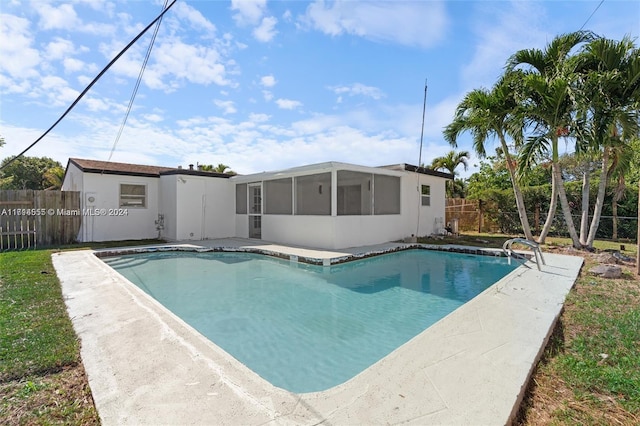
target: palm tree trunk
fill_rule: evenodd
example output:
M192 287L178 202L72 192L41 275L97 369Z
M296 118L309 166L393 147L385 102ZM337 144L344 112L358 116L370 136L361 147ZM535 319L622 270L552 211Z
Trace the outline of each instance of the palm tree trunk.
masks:
M638 208L637 210L638 214L637 239L636 241L638 246L636 261L636 273L639 277L640 275L640 180L638 183Z
M501 142L512 184L516 200L517 209L525 238L532 241L534 240L531 230L527 215L526 208L521 190L516 180L515 165L509 151L503 135L499 134Z
M608 177L609 149L605 146L603 150L600 180L594 211L587 239L587 247L592 248L595 237L599 224L605 196Z
M579 239L581 244L586 245L587 238L588 234L588 227L589 219L588 221L589 206L590 184L590 174L587 168L583 173L582 194L581 216L580 229L580 235Z
M549 208L546 220L544 224L538 240L539 244L544 244L549 231L551 227L556 213L557 207L557 186L552 174L552 189Z
M582 248L582 244L580 243L578 235L576 231L570 207L568 202L559 164L555 161L552 165L553 176L556 183L558 196L565 220L574 248Z
M615 195L612 204L612 240L617 242L618 238L618 217L617 213L618 201L616 196Z
M622 174L618 176L616 188L613 195L612 210L612 216L613 226L612 239L617 242L618 239L618 202L624 197L625 193L626 186L624 176Z

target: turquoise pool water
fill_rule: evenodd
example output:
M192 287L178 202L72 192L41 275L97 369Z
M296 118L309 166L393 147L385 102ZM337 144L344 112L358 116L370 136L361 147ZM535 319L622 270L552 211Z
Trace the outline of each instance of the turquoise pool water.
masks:
M327 267L296 263L251 253L212 253L166 252L129 255L102 259L108 264L220 347L272 384L297 393L325 390L346 381L376 362L490 286L515 268L502 258L423 250L408 250Z

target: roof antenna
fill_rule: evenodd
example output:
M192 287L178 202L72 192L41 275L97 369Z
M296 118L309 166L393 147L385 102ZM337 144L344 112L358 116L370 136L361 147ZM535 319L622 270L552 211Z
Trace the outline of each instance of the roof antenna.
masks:
M422 149L423 145L424 125L426 108L427 86L427 80L425 77L424 98L423 104L422 125L421 131L420 146L419 155L418 168L422 167Z
M422 149L423 145L424 125L426 108L427 86L427 79L425 78L424 98L423 105L422 124L420 142L419 159L418 164L415 170L416 171L415 176L416 176L417 184L416 189L419 195L419 200L421 203L421 194L420 179L418 173L422 167ZM417 218L416 229L416 238L419 234L420 226L420 204L418 204Z

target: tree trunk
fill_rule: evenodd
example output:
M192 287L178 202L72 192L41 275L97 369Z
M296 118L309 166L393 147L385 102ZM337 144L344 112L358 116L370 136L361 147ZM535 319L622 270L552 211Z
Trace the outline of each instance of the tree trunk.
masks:
M526 211L526 208L521 190L516 180L515 165L508 149L504 136L499 134L501 142L512 184L516 200L517 209L525 238L532 241L534 240L531 230Z
M638 214L637 239L636 243L637 245L637 256L636 263L637 269L636 273L640 276L640 182L639 180L638 187L639 185L638 196Z
M589 210L590 180L590 174L588 168L583 172L582 195L581 217L580 228L580 244L586 245L588 234L588 228L589 220L588 216Z
M565 220L574 248L582 248L582 244L580 243L578 235L576 231L566 193L562 179L561 169L558 163L554 162L552 166L554 179L556 181L558 196Z
M626 187L624 176L623 174L618 175L617 184L613 195L612 210L613 232L612 239L616 242L618 239L618 223L619 225L618 216L618 202L623 198L624 198Z
M546 220L544 224L538 240L539 244L544 244L547 235L551 227L556 213L557 207L557 186L554 178L552 176L552 190L549 209Z
M605 147L604 146L602 158L601 173L596 202L594 207L594 211L587 239L587 247L592 248L596 233L598 228L605 196L608 177L609 148Z
M612 240L617 242L618 238L618 220L617 211L618 203L615 196L614 195L614 199L612 203Z

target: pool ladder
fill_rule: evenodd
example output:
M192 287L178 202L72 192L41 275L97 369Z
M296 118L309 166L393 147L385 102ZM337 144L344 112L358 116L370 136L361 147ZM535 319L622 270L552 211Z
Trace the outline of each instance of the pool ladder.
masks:
M530 260L534 261L539 271L541 271L541 267L540 264L546 265L541 251L538 243L527 239L519 238L513 238L506 241L503 245L503 250L506 256L514 259L521 263L528 268L531 268L525 263ZM528 257L521 253L515 252L512 248L513 243L524 245L532 249L534 254L533 259L529 259Z

